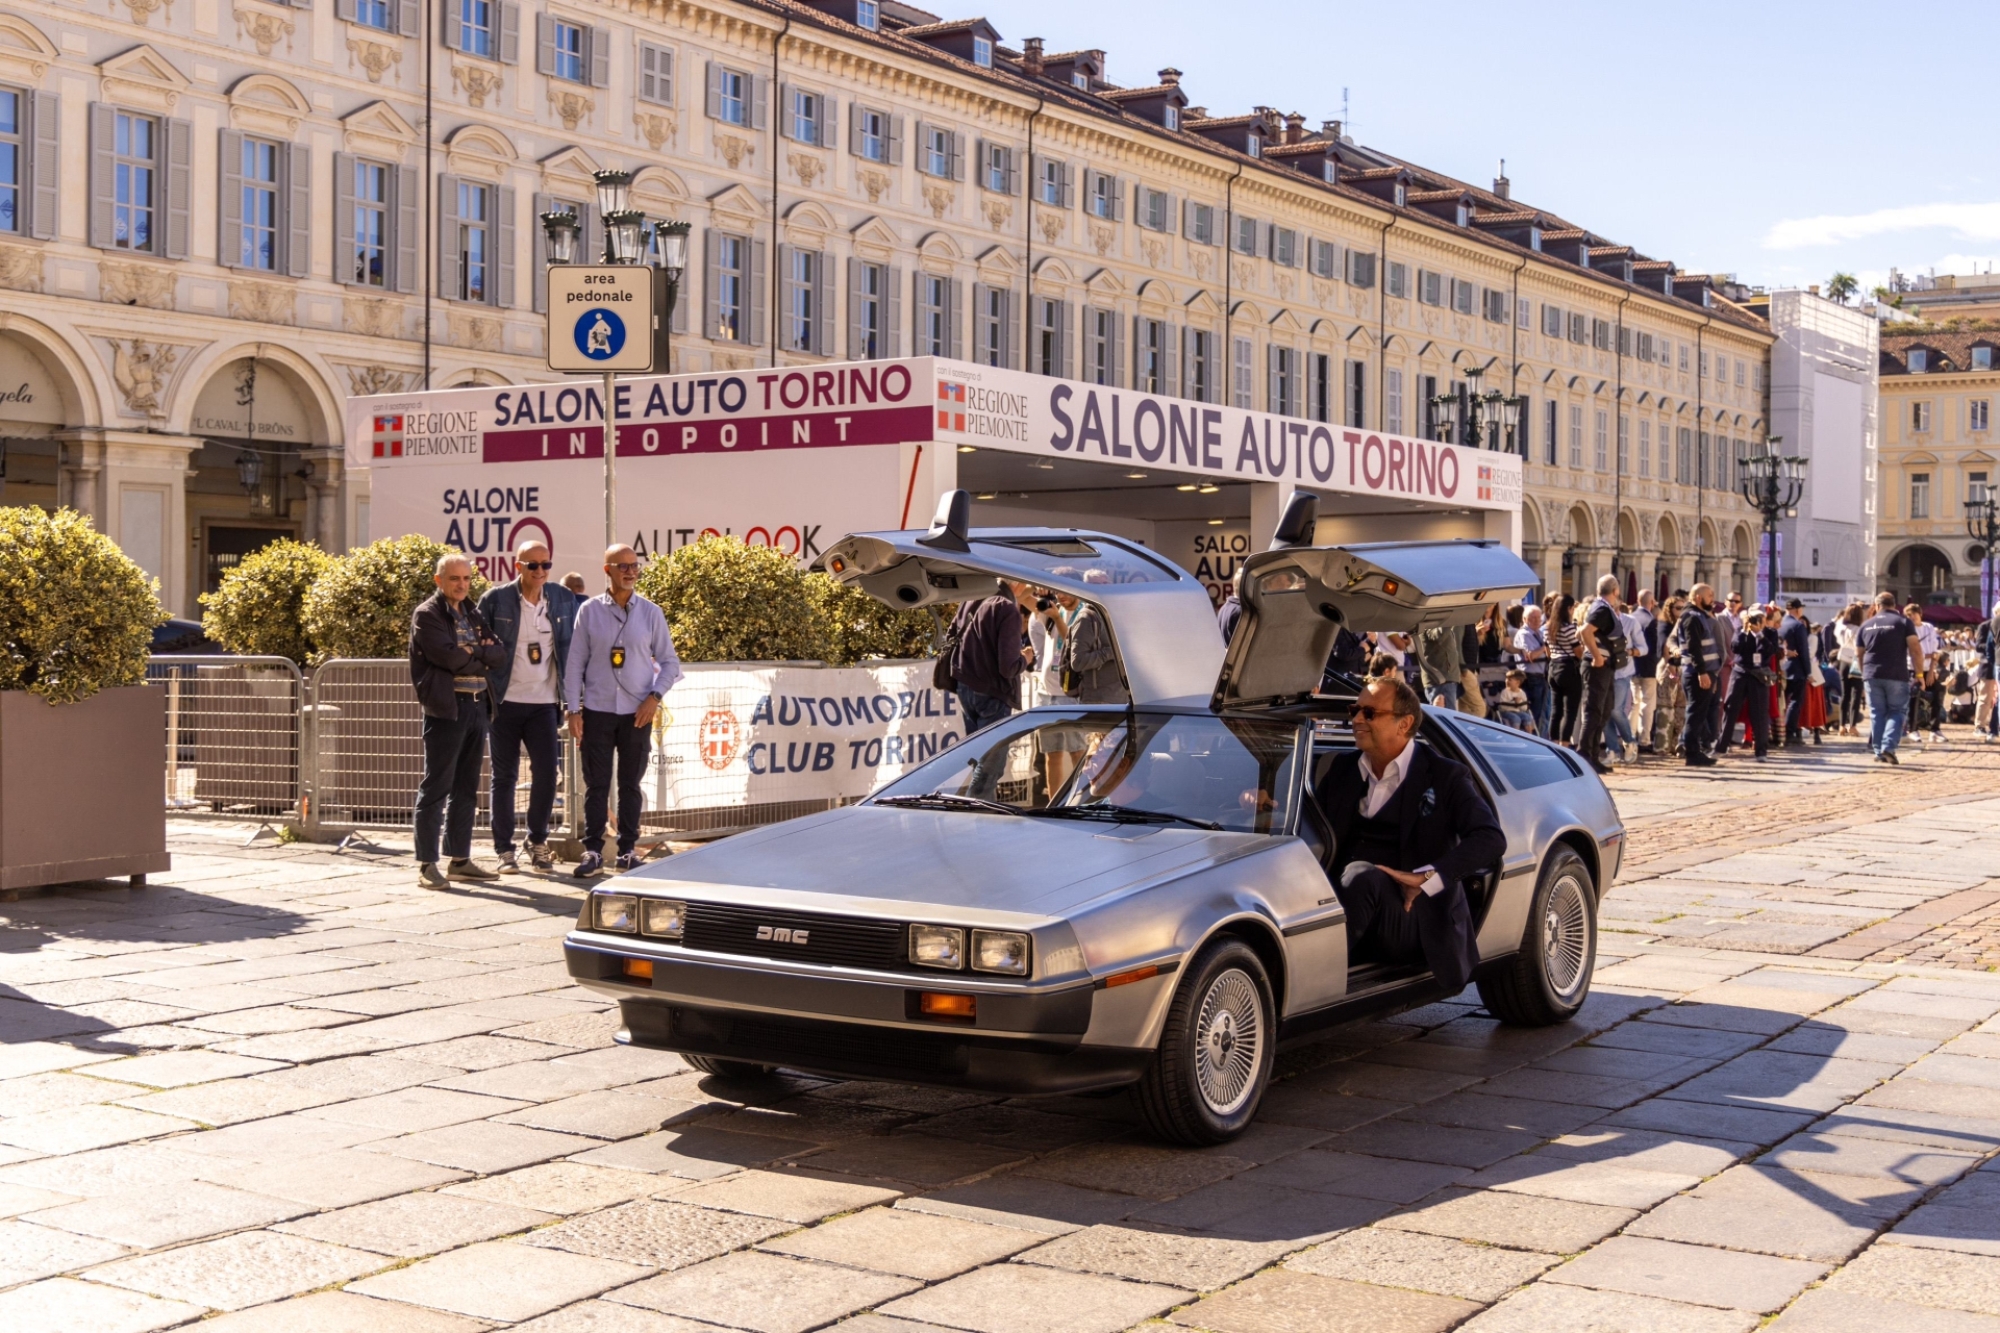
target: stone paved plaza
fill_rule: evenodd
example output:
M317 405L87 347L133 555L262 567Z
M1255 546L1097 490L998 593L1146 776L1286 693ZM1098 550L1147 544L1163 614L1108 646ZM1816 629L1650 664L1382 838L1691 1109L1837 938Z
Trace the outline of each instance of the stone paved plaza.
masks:
M1632 831L1625 875L1608 895L1595 995L1577 1023L1542 1031L1501 1029L1468 994L1287 1053L1253 1132L1217 1151L1171 1150L1146 1141L1124 1096L1038 1102L790 1076L746 1086L693 1074L675 1056L614 1046L615 1014L568 983L556 945L578 909L572 882L528 877L435 895L415 888L408 858L257 842L241 826L177 823L174 871L143 891L92 885L0 907L0 1330L129 1333L201 1322L210 1333L462 1333L501 1326L543 1333L791 1333L836 1326L850 1333L1109 1333L1141 1325L1252 1333L1405 1331L1725 1333L1770 1322L1787 1333L2000 1332L2000 746L1978 747L1960 739L1885 770L1850 741L1705 771L1646 764L1610 779Z

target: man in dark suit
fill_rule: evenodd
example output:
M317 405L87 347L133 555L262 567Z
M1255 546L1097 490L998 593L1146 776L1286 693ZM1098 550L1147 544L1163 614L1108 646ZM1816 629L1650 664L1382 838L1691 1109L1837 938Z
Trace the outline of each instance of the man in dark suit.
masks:
M1784 745L1791 746L1803 745L1802 711L1808 689L1811 664L1810 630L1804 617L1802 600L1795 597L1786 602L1787 613L1777 631L1782 646L1785 687Z
M1447 990L1456 992L1468 982L1479 960L1464 879L1498 865L1505 851L1505 837L1492 807L1464 766L1413 743L1422 715L1416 692L1403 682L1379 681L1367 685L1353 707L1352 726L1358 752L1337 756L1317 795L1338 849L1333 874L1338 897L1346 913L1350 953L1365 949L1389 962L1426 965Z

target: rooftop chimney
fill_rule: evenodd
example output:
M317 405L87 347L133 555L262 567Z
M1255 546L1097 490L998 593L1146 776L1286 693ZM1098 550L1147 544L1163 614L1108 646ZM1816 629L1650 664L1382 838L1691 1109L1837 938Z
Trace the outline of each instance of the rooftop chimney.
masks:
M1499 173L1493 180L1493 193L1503 200L1511 200L1511 183L1505 172L1505 161L1501 158L1499 166Z
M1342 122L1337 119L1324 119L1321 125L1321 134L1337 142L1342 136Z
M1186 109L1185 120L1203 120L1209 118L1208 109L1204 106L1191 106Z
M1024 39L1020 64L1023 72L1030 77L1040 77L1044 71L1044 40L1038 36Z
M1161 85L1171 87L1177 86L1183 73L1177 69L1169 67L1158 71L1158 77Z
M1288 144L1296 144L1302 142L1305 136L1304 126L1305 118L1302 114L1294 112L1285 116L1285 132L1284 141Z

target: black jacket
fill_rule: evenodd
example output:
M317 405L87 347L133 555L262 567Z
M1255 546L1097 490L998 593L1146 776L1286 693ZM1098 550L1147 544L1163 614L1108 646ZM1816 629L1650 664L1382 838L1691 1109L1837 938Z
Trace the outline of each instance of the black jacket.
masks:
M1419 744L1390 806L1398 815L1401 850L1393 869L1409 871L1428 864L1436 870L1445 887L1436 896L1419 896L1415 905L1426 959L1438 981L1454 993L1465 985L1479 962L1474 929L1464 883L1466 877L1498 867L1506 851L1506 839L1496 813L1466 767ZM1356 824L1367 787L1360 766L1364 758L1355 751L1337 756L1315 795L1333 834L1337 857L1330 873L1336 884L1352 858Z
M1020 607L1005 589L994 596L961 605L956 617L961 636L949 667L959 686L989 697L1019 701L1019 680L1025 665L1021 650L1024 625Z
M508 650L498 643L478 609L468 601L463 608L481 642L471 650L459 647L454 619L441 591L419 604L412 615L409 659L412 682L424 714L447 719L459 717L454 678L459 675L484 677L509 662Z
M1710 674L1712 683L1718 679L1724 655L1723 645L1716 640L1714 618L1690 603L1683 612L1679 623L1682 645L1681 659L1686 681L1695 682L1701 674Z

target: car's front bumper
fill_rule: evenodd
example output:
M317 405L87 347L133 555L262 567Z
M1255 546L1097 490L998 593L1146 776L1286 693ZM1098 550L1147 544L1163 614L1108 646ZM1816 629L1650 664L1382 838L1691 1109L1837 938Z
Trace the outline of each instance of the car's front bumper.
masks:
M1149 1049L1087 1043L1097 987L1087 978L1049 985L972 980L959 974L892 976L789 967L725 955L709 955L577 931L564 944L568 972L579 984L620 1001L623 1024L620 1042L845 1077L886 1079L1025 1095L1070 1093L1119 1086L1137 1080L1151 1056ZM917 995L939 991L976 996L977 1014L972 1022L919 1018ZM625 962L636 958L652 963L650 980L627 976Z

